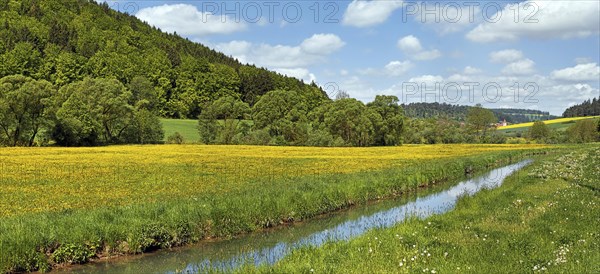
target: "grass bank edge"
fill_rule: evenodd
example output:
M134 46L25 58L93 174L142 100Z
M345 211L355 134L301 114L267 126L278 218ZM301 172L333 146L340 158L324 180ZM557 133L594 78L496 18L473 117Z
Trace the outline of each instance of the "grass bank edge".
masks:
M531 154L546 153L550 149L494 152L452 159L439 159L390 170L331 175L311 176L276 182L274 187L265 188L260 184L238 193L227 193L221 196L209 195L192 199L161 203L88 210L70 210L57 213L41 213L0 219L0 272L46 271L57 266L87 262L102 257L127 255L184 245L210 238L224 238L290 222L309 219L315 216L371 201L400 195L411 192L428 185L463 178L465 171L479 171L509 163Z

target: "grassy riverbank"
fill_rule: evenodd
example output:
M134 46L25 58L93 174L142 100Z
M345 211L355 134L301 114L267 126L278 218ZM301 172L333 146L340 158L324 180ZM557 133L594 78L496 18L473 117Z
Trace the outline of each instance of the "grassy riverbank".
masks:
M0 272L48 270L59 264L82 263L101 257L139 253L186 244L209 238L224 237L307 218L353 205L416 190L425 185L462 178L466 170L480 170L499 165L546 148L542 146L451 145L447 146L410 146L391 148L307 148L220 146L136 146L93 148L79 148L1 149L2 169L0 199Z
M330 243L320 248L307 248L296 251L273 267L246 267L239 272L314 273L340 272L345 273L457 273L522 273L546 271L556 273L595 273L600 271L600 181L600 147L596 145L586 145L567 155L556 154L537 161L531 166L510 176L500 188L481 192L472 197L463 197L459 202L456 209L448 213L421 220L413 219L389 229L375 230L349 242Z

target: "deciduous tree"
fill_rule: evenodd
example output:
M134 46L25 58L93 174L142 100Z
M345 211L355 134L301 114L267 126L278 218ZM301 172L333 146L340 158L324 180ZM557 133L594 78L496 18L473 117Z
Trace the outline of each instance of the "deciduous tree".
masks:
M125 86L115 79L95 79L87 78L82 81L70 84L60 89L60 98L65 100L57 103L60 105L56 114L57 120L57 126L53 135L57 142L62 145L92 145L117 143L121 141L122 135L131 124L133 119L134 107L128 104L132 96ZM72 137L71 141L64 137Z
M530 138L542 141L549 137L550 132L549 128L544 122L540 121L536 121L529 130L529 134Z
M7 144L12 146L21 145L25 145L32 146L39 132L49 125L49 119L50 115L48 109L51 102L50 99L54 92L54 87L48 82L44 80L35 80L31 78L20 75L14 75L0 79L0 128L2 132L0 134L0 140L4 139Z

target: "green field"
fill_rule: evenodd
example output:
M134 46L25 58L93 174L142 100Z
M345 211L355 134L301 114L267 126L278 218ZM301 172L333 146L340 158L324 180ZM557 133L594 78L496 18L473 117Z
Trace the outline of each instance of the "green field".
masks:
M200 141L198 130L197 125L198 127L198 120L184 119L161 119L162 126L165 132L165 136L164 141L166 141L168 137L175 133L175 132L179 132L184 138L185 143L199 143Z
M413 219L392 228L375 230L351 241L330 243L320 248L305 248L294 252L274 266L257 268L251 266L241 269L240 273L475 273L528 273L535 272L562 273L600 273L600 181L600 146L589 144L587 148L573 148L570 154L556 154L537 161L531 166L510 176L500 188L461 198L455 210L425 219Z

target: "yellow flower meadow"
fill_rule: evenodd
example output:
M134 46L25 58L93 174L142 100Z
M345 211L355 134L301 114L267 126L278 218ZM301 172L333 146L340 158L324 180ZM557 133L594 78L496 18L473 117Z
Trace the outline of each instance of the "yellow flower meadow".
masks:
M542 145L407 145L398 147L347 148L275 147L247 146L157 145L149 146L117 146L90 148L0 148L0 217L11 216L28 213L61 210L75 208L88 208L134 204L181 198L189 198L201 194L239 190L251 186L253 181L318 174L349 173L394 168L414 161L475 155L487 152L546 148Z
M549 125L553 124L562 123L575 122L581 120L592 119L600 117L600 116L588 116L584 117L579 117L561 118L550 120L542 121L546 124ZM522 123L505 126L498 127L499 130L513 129L533 126L534 122L530 122L526 123Z

